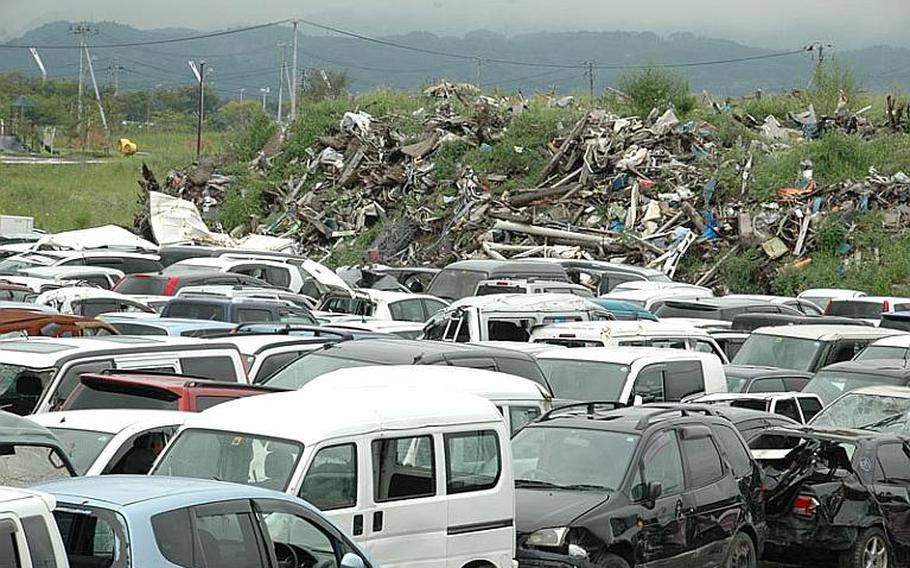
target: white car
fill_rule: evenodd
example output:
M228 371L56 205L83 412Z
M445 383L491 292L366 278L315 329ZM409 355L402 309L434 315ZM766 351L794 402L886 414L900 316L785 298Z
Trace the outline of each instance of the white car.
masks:
M380 333L394 335L406 339L417 339L422 335L424 324L420 322L398 321L374 319L374 318L351 316L346 316L338 318L333 318L326 324L334 329Z
M726 296L726 298L734 298L746 300L754 300L765 301L771 304L786 306L794 309L807 316L820 316L824 314L824 309L819 307L813 302L809 300L802 299L785 296L761 295L731 294Z
M653 313L662 305L668 301L679 300L695 300L708 297L713 297L713 293L707 295L694 289L688 288L669 289L643 290L630 290L613 292L600 296L602 298L627 302L645 309Z
M685 401L697 404L720 404L742 408L748 408L782 415L801 423L807 423L817 414L821 411L824 405L820 397L812 393L788 392L755 392L751 393L720 393L708 394Z
M621 404L660 402L677 402L702 393L727 392L726 380L721 360L712 354L669 349L639 348L618 348L606 349L595 347L558 350L538 354L536 358L548 380L555 399L582 401L616 401Z
M103 289L110 290L124 277L124 272L120 269L98 266L55 266L26 269L19 271L23 276L41 278L55 281L63 285L72 285L78 283L86 283Z
M582 347L653 347L688 350L714 354L724 363L729 363L724 351L707 330L676 322L673 318L656 322L643 320L625 321L599 321L556 323L539 327L533 330L530 337L530 342L577 348Z
M866 296L864 292L848 289L839 289L819 288L817 289L809 289L804 291L797 295L798 299L810 301L824 311L827 307L829 302L836 299L854 299Z
M828 315L861 319L879 325L883 313L900 312L910 310L910 298L901 297L869 296L864 296L848 299L832 299L824 311Z
M683 290L697 294L701 297L713 297L714 293L711 289L696 285L678 282L668 282L643 280L625 282L618 284L611 290L610 294L629 291L665 291L670 290L674 291Z
M474 296L513 293L547 293L570 294L582 297L593 297L591 289L583 285L564 282L529 278L527 279L492 279L480 281L474 291Z
M874 341L857 353L853 360L857 361L866 360L906 360L910 359L910 333L891 336L882 338Z
M445 301L430 295L370 289L359 289L348 295L332 294L325 297L317 308L318 312L325 312L329 317L333 314L342 314L369 317L382 320L424 322L450 304Z
M17 255L9 257L0 261L0 274L16 274L25 269L60 266L99 266L117 269L127 274L142 272L158 272L161 268L158 254L150 253L124 251L112 248L110 249L61 250L33 250Z
M69 314L92 317L105 313L122 312L135 312L155 314L154 309L128 296L100 288L84 287L64 287L44 292L36 298L35 303L53 308L63 314Z
M65 568L69 565L64 544L52 513L56 506L56 501L54 497L46 493L22 489L0 488L0 566L16 568L25 567L50 567Z
M56 435L69 455L78 474L86 476L113 474L146 474L162 449L191 413L165 410L106 409L92 410L79 410L39 414L29 417L34 421L44 426Z

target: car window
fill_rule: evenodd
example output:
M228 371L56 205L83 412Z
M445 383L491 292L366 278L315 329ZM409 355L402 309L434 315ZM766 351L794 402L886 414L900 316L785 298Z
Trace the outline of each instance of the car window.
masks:
M272 511L264 510L262 514L264 524L273 547L279 566L310 566L322 568L335 568L339 565L336 549L331 538L311 521L301 516L281 511Z
M109 510L79 505L74 507L59 502L53 514L62 538L67 557L72 568L89 567L122 568L131 568L129 564L129 537L124 520L120 515Z
M499 320L490 318L487 324L488 341L505 341L528 342L530 338L530 330L535 325L534 321L529 319L521 320Z
M677 361L672 364L672 370L664 374L665 380L665 395L667 400L672 401L679 401L688 396L705 391L704 377L701 363L696 361Z
M376 502L381 502L433 496L436 492L433 440L431 436L418 436L378 440L372 441L374 494Z
M127 335L144 335L167 336L168 334L167 330L157 327L132 323L119 322L110 324L114 327L122 334Z
M180 509L151 516L151 523L157 547L165 559L174 564L186 568L193 568L193 562L194 550L192 528L189 509Z
M352 443L321 448L315 455L303 481L299 496L321 510L326 511L356 506L357 499L357 469L356 446Z
M707 353L718 354L713 344L709 341L702 339L696 339L694 342L694 350L698 352Z
M446 494L454 494L489 489L495 486L500 476L501 466L499 437L494 430L444 434L446 469Z
M165 426L136 434L125 442L110 460L110 464L104 470L103 474L146 475L160 453L176 432L178 426Z
M217 356L189 356L180 358L181 367L183 374L203 378L231 382L236 382L239 380L233 359L229 356L223 355Z
M245 308L238 308L237 313L237 323L262 322L266 322L274 320L274 318L271 311L267 309Z
M808 383L810 379L806 377L789 377L784 379L785 391L801 391Z
M395 302L389 304L389 309L393 320L401 321L424 322L426 318L421 300L417 299L409 299Z
M656 435L649 444L642 457L643 483L660 483L662 488L662 495L671 495L682 491L684 484L683 464L680 453L680 446L674 431L663 431Z
M237 397L227 396L214 396L211 395L207 396L195 396L195 411L200 412L229 401L236 400Z
M876 483L896 483L905 484L910 483L910 461L904 451L901 443L889 443L880 445L877 452Z
M809 316L820 316L824 314L823 310L810 301L798 300L797 309Z
M704 435L695 435L681 441L681 447L687 469L687 488L694 489L705 487L719 480L723 475L723 468L719 454L710 436Z
M0 568L21 568L22 564L19 554L16 538L16 527L10 520L0 520Z
M753 470L752 462L748 451L744 446L739 436L731 427L720 425L714 425L713 431L721 447L734 474L737 478L741 478L750 474Z
M196 531L204 563L207 568L266 568L266 564L260 553L254 522L251 514L246 512L227 512L218 514L196 514Z
M26 536L28 552L33 568L56 568L57 565L53 545L48 527L44 518L40 516L22 517L21 522Z
M825 364L828 365L840 362L852 360L867 342L862 342L843 340L835 343L828 356Z
M511 432L513 434L521 429L528 424L538 419L542 413L539 407L527 407L509 406L509 413L511 428Z
M790 418L798 422L803 422L803 420L799 413L796 401L793 399L783 399L777 401L774 409L774 413Z
M82 363L76 363L72 365L67 369L58 383L50 401L51 405L51 410L57 409L72 392L78 383L80 375L87 373L95 373L114 368L114 362L110 359L93 361Z
M808 422L817 414L822 410L822 405L819 400L812 398L800 398L798 399L805 421Z
M437 300L427 299L421 299L424 309L424 318L420 321L425 321L431 317L437 312L448 306L445 303Z
M123 259L123 264L117 268L129 274L136 273L152 273L161 271L162 267L158 261L146 258L135 258L131 257Z
M759 392L783 392L787 390L782 379L780 378L765 378L755 380L751 383L748 392L758 393Z
M635 380L633 388L633 396L641 396L643 403L654 402L662 402L666 400L664 389L664 374L661 366L653 365L645 367L641 370Z

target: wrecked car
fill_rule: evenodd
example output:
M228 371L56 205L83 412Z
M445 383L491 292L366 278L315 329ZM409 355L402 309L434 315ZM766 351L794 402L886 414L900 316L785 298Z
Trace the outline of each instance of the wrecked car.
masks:
M765 557L770 560L835 565L845 568L885 568L894 564L906 566L910 553L910 494L910 440L901 436L853 430L824 430L809 428L771 428L752 444L753 454L763 465L767 487L766 513L769 531Z
M749 454L744 441L730 422L697 409L648 407L621 408L621 403L580 403L554 409L516 434L512 441L516 493L516 560L524 567L628 568L632 566L730 566L754 568L763 548L765 535L763 482L760 469Z

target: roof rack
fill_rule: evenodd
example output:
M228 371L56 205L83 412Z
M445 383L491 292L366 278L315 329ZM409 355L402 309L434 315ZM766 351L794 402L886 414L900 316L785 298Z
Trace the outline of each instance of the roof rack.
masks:
M251 323L239 324L231 333L233 335L245 335L249 334L264 335L289 335L296 332L306 332L311 333L313 337L328 337L335 338L339 341L354 339L354 334L338 330L329 329L319 326L314 326L274 323L267 322ZM255 326L265 327L273 325L273 330L266 330L256 331Z
M707 416L714 416L706 408L687 408L682 405L679 406L670 408L666 407L662 408L656 408L654 412L645 415L640 418L636 425L636 429L640 430L644 429L652 423L656 419L665 418L669 415L673 415L677 414L681 417L687 417L696 414Z
M594 418L597 411L598 407L609 407L605 410L615 410L629 407L625 403L617 401L588 401L561 405L554 408L547 412L538 419L538 421L543 421L563 416L577 416L577 412L573 413L572 410L585 409L586 417L590 419Z

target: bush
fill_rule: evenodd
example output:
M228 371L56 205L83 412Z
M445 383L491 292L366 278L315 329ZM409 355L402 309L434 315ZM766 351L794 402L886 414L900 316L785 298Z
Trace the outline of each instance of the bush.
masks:
M241 162L247 162L255 158L262 149L275 133L276 127L269 116L264 113L261 109L257 109L250 117L247 126L235 131L229 142L229 148Z
M646 116L655 108L661 111L671 105L679 115L686 115L696 107L696 99L690 94L688 81L681 75L666 70L649 67L639 71L624 73L619 77L619 88L629 97L629 101L635 113L642 117Z

